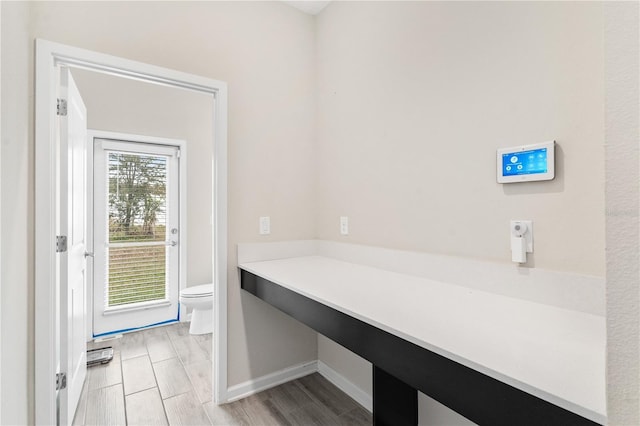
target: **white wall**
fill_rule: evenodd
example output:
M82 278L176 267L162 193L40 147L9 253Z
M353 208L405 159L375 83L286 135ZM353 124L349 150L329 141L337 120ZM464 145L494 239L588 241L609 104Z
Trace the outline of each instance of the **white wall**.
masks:
M251 297L241 294L237 277L235 247L238 242L270 240L305 239L314 237L313 146L315 139L315 67L313 18L278 2L68 2L16 3L2 2L2 62L12 66L2 68L2 111L10 104L11 112L2 115L2 291L2 424L33 424L33 351L33 261L34 170L33 159L33 39L37 37L226 81L229 88L229 263L228 302L229 316L228 377L230 386L298 363L315 359L317 352L316 333ZM267 237L258 236L258 216L272 217L272 235Z
M509 219L531 219L534 223L534 252L526 266L604 277L605 267L603 107L604 101L602 5L597 3L490 2L333 2L317 17L318 97L318 148L317 177L318 199L318 238L483 259L509 263ZM495 183L495 148L553 140L558 141L556 178L552 182L503 185ZM365 390L370 390L370 365L327 339L319 338L318 358ZM421 395L420 424L469 424L467 420ZM350 236L339 236L340 215L350 216Z
M1 196L2 264L0 280L2 284L1 315L2 336L1 373L1 424L33 424L34 360L34 337L32 331L34 323L33 292L34 248L32 243L34 228L34 156L32 122L30 103L33 92L29 85L33 75L33 57L28 36L28 4L16 3L8 7L3 1L1 18L2 68L1 83L2 125L1 132L2 155L0 168Z
M124 133L186 140L187 161L185 165L187 173L187 269L187 286L213 282L212 267L212 235L211 231L212 181L213 99L211 95L146 83L83 70L75 69L72 73L87 107L89 128Z
M532 219L534 229L534 252L527 266L604 276L604 250L603 71L602 6L597 3L569 2L333 2L319 15L317 31L318 79L318 238L509 262L509 219ZM553 140L558 142L557 174L554 181L504 185L496 183L495 148ZM342 214L350 217L350 235L346 238L339 236L338 217Z
M606 199L607 257L607 397L609 426L622 426L640 424L640 315L638 285L640 281L640 154L640 91L639 2L610 2L605 4L605 71L606 93L604 110L606 151Z

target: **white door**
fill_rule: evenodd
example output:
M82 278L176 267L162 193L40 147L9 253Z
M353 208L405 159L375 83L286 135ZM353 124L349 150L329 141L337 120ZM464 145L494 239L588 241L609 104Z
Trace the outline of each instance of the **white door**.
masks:
M60 372L66 373L66 387L58 392L59 421L62 426L72 422L86 375L86 298L85 263L85 219L86 211L85 198L87 122L86 108L68 68L61 67L60 72L60 98L63 102L59 110L60 150L59 154L60 216L59 233L67 238L67 250L60 252ZM63 108L66 99L66 116Z
M93 331L94 337L127 331L178 320L179 316L179 246L180 242L179 225L179 147L95 138L94 143L94 237Z

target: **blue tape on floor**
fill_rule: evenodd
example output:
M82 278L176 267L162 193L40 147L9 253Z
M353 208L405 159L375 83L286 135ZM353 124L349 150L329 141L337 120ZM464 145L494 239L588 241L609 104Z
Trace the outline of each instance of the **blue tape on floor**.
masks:
M156 326L173 323L179 322L180 317L180 313L179 315L180 310L178 308L178 315L176 319L173 319L144 326L140 327L129 328L98 334L94 334L93 337L96 338L106 336L123 333L125 332L141 330Z

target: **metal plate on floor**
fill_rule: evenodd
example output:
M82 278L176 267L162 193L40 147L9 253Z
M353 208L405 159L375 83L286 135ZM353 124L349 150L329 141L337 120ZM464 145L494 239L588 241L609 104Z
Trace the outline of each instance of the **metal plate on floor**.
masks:
M106 364L110 362L113 358L114 351L112 347L105 347L103 348L93 349L87 351L87 365L88 367L96 365Z

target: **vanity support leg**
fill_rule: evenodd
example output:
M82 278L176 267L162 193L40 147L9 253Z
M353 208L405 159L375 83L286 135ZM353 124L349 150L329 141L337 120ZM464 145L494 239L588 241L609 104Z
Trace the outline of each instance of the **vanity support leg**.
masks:
M374 426L416 426L418 423L418 407L417 390L403 382L374 365L373 368L373 422Z

